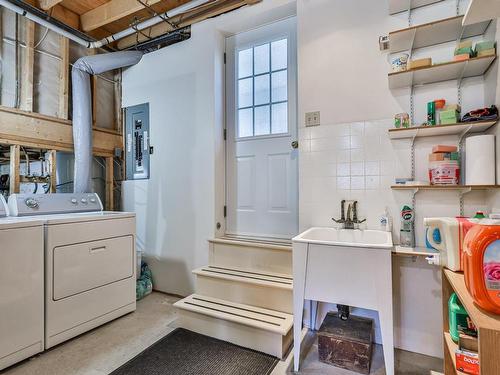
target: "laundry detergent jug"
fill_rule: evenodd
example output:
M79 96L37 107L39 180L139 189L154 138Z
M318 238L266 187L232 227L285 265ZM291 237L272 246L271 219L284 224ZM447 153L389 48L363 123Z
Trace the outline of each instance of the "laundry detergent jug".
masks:
M426 258L429 263L443 266L453 271L462 271L463 267L462 263L463 243L466 234L475 224L479 222L479 219L475 219L459 217L455 218L449 217L440 217L438 218L424 218L424 225L426 228L426 243L435 249L439 251L439 254L430 256Z
M464 272L466 287L473 298L476 304L485 310L496 314L500 314L500 220L494 220L484 219L477 225L470 229L465 237L464 244Z

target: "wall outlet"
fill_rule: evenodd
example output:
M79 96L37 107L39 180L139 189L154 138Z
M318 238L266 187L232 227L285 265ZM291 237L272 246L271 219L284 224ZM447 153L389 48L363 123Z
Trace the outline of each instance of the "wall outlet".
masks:
M305 126L307 127L312 126L316 126L320 125L320 112L318 111L314 112L307 112L305 115Z

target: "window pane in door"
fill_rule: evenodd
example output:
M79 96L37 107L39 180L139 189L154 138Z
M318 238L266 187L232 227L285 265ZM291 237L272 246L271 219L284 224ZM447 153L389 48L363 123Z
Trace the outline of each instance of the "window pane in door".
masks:
M238 81L238 108L249 107L253 105L253 78L248 78L246 79L242 79Z
M263 106L255 107L255 136L260 135L266 135L270 134L270 109L269 105Z
M272 105L272 134L280 134L288 132L288 105L285 101L285 103L281 103Z
M283 70L272 74L272 102L287 101L287 70Z
M246 137L253 136L253 110L252 108L249 108L245 109L240 109L238 112L238 137Z
M254 105L266 104L270 102L270 77L268 73L263 75L255 77L255 92Z
M265 45L256 46L254 49L254 74L256 75L269 72L270 59L269 56L269 44L263 44Z
M287 68L287 39L284 39L271 43L271 65L272 71L274 71Z
M250 48L238 52L238 78L242 78L250 76L253 74L253 50L254 49Z

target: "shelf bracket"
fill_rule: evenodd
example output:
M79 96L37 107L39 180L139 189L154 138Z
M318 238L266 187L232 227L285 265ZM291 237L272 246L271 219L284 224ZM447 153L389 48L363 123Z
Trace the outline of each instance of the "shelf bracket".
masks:
M472 187L468 187L460 190L459 195L460 214L460 216L464 216L464 196L472 191Z
M416 139L418 135L419 129L417 129L411 140L411 148L410 152L411 162L411 177L414 181L416 173L415 170L416 170L415 165L415 139Z
M415 212L416 200L416 195L418 194L419 190L419 188L417 188L413 190L412 197L412 206L413 212Z

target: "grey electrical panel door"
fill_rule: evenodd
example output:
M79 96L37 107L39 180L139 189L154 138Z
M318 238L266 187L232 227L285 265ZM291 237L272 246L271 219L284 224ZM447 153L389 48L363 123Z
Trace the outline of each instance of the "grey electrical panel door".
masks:
M128 180L141 179L148 179L150 172L150 154L152 150L150 146L149 117L149 103L146 103L125 108L126 146L126 177Z

